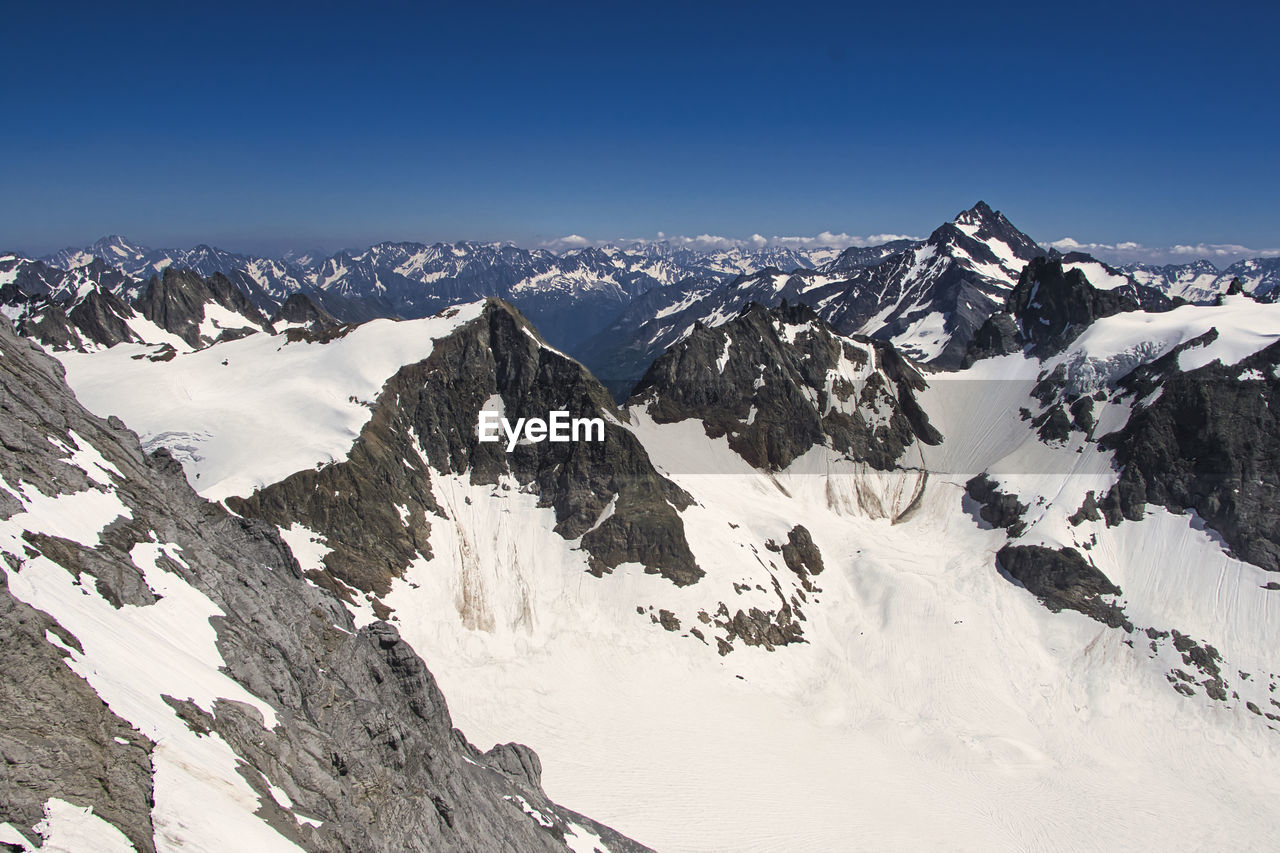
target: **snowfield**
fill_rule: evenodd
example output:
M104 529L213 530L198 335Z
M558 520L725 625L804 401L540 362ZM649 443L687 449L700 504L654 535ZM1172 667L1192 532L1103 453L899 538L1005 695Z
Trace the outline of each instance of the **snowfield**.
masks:
M210 500L245 494L303 469L345 458L360 430L371 416L370 405L383 385L400 367L429 357L435 340L481 314L482 301L451 309L442 316L407 322L373 320L328 343L288 342L283 335L254 334L193 352L180 352L170 361L153 361L154 346L121 344L99 353L56 352L67 369L67 379L83 405L101 415L120 414L148 447L170 446L194 488Z
M1162 314L1124 314L1098 321L1065 352L1044 364L1018 355L982 361L964 372L931 375L919 402L946 439L939 447L914 447L900 471L876 472L817 447L774 475L755 470L695 421L658 425L637 407L630 426L659 470L694 497L682 521L704 579L682 588L629 563L599 579L587 573L586 553L552 532L554 512L513 481L478 486L466 475L432 475L432 492L445 517L430 519L432 559L416 560L382 601L442 686L456 725L481 748L516 739L540 753L547 795L662 851L929 850L1182 850L1273 847L1280 828L1280 734L1245 702L1271 710L1280 664L1280 610L1272 612L1267 572L1229 557L1196 517L1153 508L1141 522L1068 524L1088 491L1103 492L1116 478L1109 455L1078 439L1047 447L1018 413L1041 372L1063 364L1079 387L1097 387L1215 327L1219 340L1182 356L1184 371L1216 359L1231 364L1280 337L1280 308L1234 297L1221 307L1187 306ZM149 347L121 346L94 354L59 353L80 400L99 414L117 414L152 443L174 443L196 489L210 499L243 494L299 470L345 456L382 384L400 365L423 359L436 339L479 313L473 304L451 318L367 324L328 344L291 343L263 334L154 362ZM1023 544L1089 546L1088 554L1121 589L1133 635L1070 611L1054 613L994 567L1008 534L975 519L964 498L964 482L984 470L1030 507ZM826 565L802 603L804 642L769 651L737 642L726 656L692 634L703 612L774 609L803 590L767 541L782 542L797 523L809 529ZM1168 646L1148 646L1147 628L1180 630L1220 650L1236 694L1223 703L1173 691L1166 673L1184 663ZM92 659L110 661L109 620L128 618L73 590L66 582L28 596L83 638ZM298 525L284 534L304 566L318 566L329 546ZM189 667L193 685L218 677L212 651L200 644ZM112 509L83 499L84 537L108 521ZM240 792L231 781L210 816L234 815ZM125 717L160 731L159 709L143 703ZM200 610L193 590L174 589L170 607ZM1129 404L1103 405L1102 424L1122 425ZM224 768L216 740L206 739L200 760ZM231 686L210 686L190 696L220 695L236 698ZM674 632L657 624L664 609L680 621ZM586 829L570 842L591 848ZM157 542L139 566L164 552Z

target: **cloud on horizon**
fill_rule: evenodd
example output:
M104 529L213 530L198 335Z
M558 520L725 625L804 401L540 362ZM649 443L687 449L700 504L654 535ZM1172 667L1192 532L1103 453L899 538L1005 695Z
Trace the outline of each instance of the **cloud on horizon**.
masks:
M1194 245L1178 244L1167 247L1149 247L1133 241L1124 241L1115 243L1081 242L1069 236L1043 244L1063 252L1086 252L1110 263L1123 264L1138 262L1156 264L1183 264L1200 258L1207 259L1220 266L1247 258L1280 256L1280 249L1257 249L1238 244L1210 244L1202 243Z
M756 250L773 247L794 249L811 248L830 248L839 249L874 246L897 240L919 240L923 238L907 235L892 234L854 235L824 231L812 236L766 236L756 233L747 238L736 238L710 234L701 234L694 236L674 235L658 232L655 238L636 238L613 240L590 240L580 235L572 234L540 243L538 247L554 251L560 251L591 246L617 245L621 246L642 245L665 242L673 246L706 251L740 249Z

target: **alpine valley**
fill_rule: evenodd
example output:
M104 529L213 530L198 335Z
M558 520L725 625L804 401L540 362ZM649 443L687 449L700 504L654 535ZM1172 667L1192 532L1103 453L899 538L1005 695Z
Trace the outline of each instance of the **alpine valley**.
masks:
M208 247L154 251L117 237L41 259L0 254L0 721L0 851L637 851L1270 849L1280 826L1280 259L1128 268L1043 247L981 201L921 239L858 247L700 249L665 241L554 251L488 243L382 243L360 252L261 259ZM478 424L552 414L603 421L603 441L479 441Z

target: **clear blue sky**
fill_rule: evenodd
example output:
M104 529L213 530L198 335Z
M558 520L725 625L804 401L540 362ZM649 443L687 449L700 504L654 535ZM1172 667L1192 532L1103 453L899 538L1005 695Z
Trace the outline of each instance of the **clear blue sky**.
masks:
M982 197L1039 240L1239 243L1256 248L1280 247L1280 66L1274 50L1280 16L1274 3L875 3L590 3L320 3L8 4L0 71L5 117L0 133L0 246L38 253L118 232L151 246L210 242L243 252L359 245L382 239L509 239L529 243L575 233L595 239L672 234L928 233L937 224Z

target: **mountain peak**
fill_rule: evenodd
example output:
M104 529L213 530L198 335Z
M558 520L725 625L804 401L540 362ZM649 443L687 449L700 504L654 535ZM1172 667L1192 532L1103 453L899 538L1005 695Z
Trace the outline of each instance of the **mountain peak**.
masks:
M985 201L979 200L976 204L956 215L953 222L959 226L972 225L979 225L985 222L995 222L1004 218L998 211L993 210Z
M970 208L962 213L972 214L980 216L993 216L995 212L985 201L980 199Z

